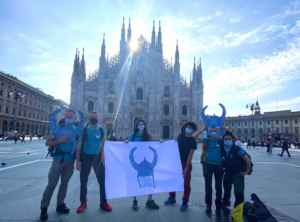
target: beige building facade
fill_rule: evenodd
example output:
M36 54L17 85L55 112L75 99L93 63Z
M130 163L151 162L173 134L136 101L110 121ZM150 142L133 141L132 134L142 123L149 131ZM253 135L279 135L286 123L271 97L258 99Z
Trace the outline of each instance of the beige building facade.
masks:
M272 135L274 137L278 139L283 138L288 138L299 143L300 139L300 111L294 112L290 110L281 110L283 111L266 112L262 114L259 113L251 115L245 116L227 117L225 123L226 127L230 128L233 132L243 140L254 139L257 141L263 141L268 135Z
M28 135L46 135L48 132L48 116L51 111L56 107L54 106L59 106L60 102L55 100L52 96L46 94L40 90L29 85L21 81L15 77L9 74L0 71L0 135L5 135L9 132L11 132L16 130L20 133L24 133Z

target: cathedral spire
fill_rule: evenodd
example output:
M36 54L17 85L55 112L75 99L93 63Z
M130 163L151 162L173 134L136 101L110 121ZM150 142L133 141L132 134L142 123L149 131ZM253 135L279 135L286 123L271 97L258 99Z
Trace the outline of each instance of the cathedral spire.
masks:
M131 40L132 34L131 25L131 21L129 17L129 23L127 33L127 42L129 43ZM123 23L124 25L124 22Z
M196 76L196 71L197 73L196 66L196 59L194 56L194 61L192 75L192 80L195 80Z
M106 50L105 37L105 33L103 33L103 37L101 49L101 57L104 57L105 59Z
M75 56L73 66L73 73L74 75L76 68L77 70L78 56L78 48L76 48Z
M153 20L153 26L151 38L151 46L150 44L151 49L154 49L155 47L155 20Z
M174 73L178 75L180 74L180 67L179 54L178 41L177 39L176 45L175 58L174 69Z
M102 74L104 70L106 65L106 50L105 37L105 33L103 33L103 37L101 49L101 53L99 61L99 70Z
M81 62L81 74L82 80L85 80L86 78L86 67L85 62L84 51L84 47L83 50Z
M162 53L162 36L161 27L161 23L159 20L159 29L157 39L157 46L156 44L157 48L157 50L161 55Z
M121 32L120 46L120 50L119 54L120 58L120 62L123 63L125 61L126 57L127 49L127 45L125 37L125 19L123 16L123 20Z
M200 58L197 65L196 66L195 58L194 61L193 78L192 82L197 86L201 87L203 84L202 75L202 71L201 58Z
M126 41L125 38L125 18L123 15L123 21L121 31L121 42L125 42Z

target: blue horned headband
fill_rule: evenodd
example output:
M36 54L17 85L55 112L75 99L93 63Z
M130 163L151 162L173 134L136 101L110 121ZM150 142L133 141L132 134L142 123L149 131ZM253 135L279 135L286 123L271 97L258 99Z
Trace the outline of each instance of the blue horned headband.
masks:
M74 113L74 118L73 116L72 121L77 127L81 128L80 129L84 127L84 116L82 112L78 111L76 111L62 107L61 107L52 112L49 116L50 134L53 134L57 129L59 125L58 123L61 119L65 118L65 112L69 111Z
M208 106L206 106L202 109L201 114L201 118L203 122L207 129L212 128L221 128L223 125L225 121L226 113L226 109L224 105L220 103L219 106L221 107L222 111L222 115L220 117L215 115L207 115L205 114L205 110L206 110Z

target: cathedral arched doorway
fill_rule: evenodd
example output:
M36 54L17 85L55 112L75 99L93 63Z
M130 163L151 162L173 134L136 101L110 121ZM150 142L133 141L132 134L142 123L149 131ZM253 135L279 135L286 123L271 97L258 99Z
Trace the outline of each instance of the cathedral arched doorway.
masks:
M163 126L162 131L162 138L165 139L169 139L170 137L170 127L168 125L164 125L166 126Z
M94 110L94 102L92 101L88 101L88 112L93 112Z

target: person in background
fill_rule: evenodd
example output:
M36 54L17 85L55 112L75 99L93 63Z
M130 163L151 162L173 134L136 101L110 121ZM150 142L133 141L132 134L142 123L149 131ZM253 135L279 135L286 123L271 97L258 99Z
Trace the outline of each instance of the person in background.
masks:
M197 144L196 140L201 133L203 132L204 128L205 127L199 126L197 131L197 126L195 123L191 122L186 122L181 129L181 132L178 137L177 140L179 148L179 151L181 162L183 172L184 182L184 189L181 207L180 208L181 211L186 211L188 208L188 204L190 196L191 189L191 185L190 183L191 181L192 163L194 152L197 148ZM176 194L175 192L171 192L170 194L169 192L169 198L165 201L165 205L174 205L176 202Z
M267 153L272 154L272 137L270 136L268 136L267 140L266 144L267 142Z
M222 204L224 209L228 209L226 208L230 206L231 190L233 185L234 188L235 202L234 206L236 206L244 201L244 186L245 188L244 176L250 174L251 162L245 150L241 147L235 145L234 136L231 132L225 132L223 137L222 148L221 147L222 153L223 165L225 172L223 182L224 194Z
M150 141L151 139L151 137L148 132L145 121L143 120L138 120L136 123L133 134L129 137L129 141L136 142ZM148 195L148 199L146 203L146 208L154 210L158 210L159 208L159 207L152 198L152 194ZM139 209L138 205L138 201L136 197L134 197L133 201L132 208L134 211L138 211ZM128 140L124 141L127 142L128 142Z
M282 157L285 151L286 153L287 151L288 157L291 157L290 152L289 153L290 144L286 138L285 138L282 144L282 149L281 154L278 155Z
M105 190L105 180L104 159L104 155L103 148L105 140L105 134L104 130L98 123L97 113L92 111L89 115L89 122L84 128L81 136L79 148L77 149L76 162L76 167L80 172L80 199L81 205L76 209L78 214L82 213L86 210L87 206L87 189L88 179L90 174L91 168L93 168L99 185L100 195L100 209L109 212L113 211L111 205L107 202Z

